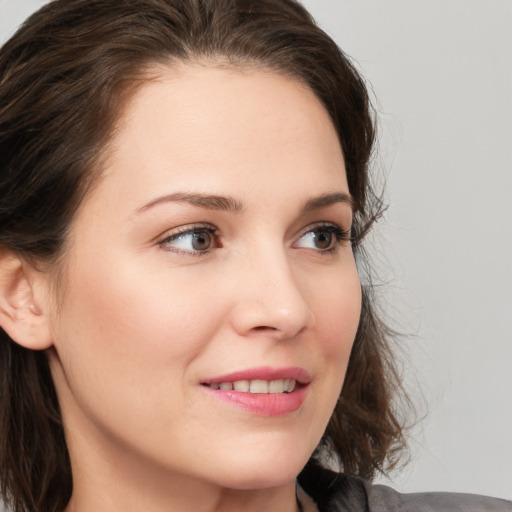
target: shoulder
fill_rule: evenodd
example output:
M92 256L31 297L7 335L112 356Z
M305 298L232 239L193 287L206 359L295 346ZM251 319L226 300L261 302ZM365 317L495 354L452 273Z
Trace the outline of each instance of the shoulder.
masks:
M313 500L317 505L319 512L512 512L512 502L478 495L451 493L421 493L401 494L387 486L379 485L374 485L357 477L349 476L337 473L324 469L314 462L310 462L299 476L299 482L303 489Z
M473 494L438 492L401 494L386 486L366 484L368 501L368 512L491 512L512 512L512 502Z

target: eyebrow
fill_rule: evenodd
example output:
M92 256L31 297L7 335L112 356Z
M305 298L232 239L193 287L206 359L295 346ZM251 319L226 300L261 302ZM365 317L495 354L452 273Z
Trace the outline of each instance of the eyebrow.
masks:
M332 205L338 203L344 203L349 205L353 210L355 207L355 202L353 198L348 194L344 192L337 192L333 193L328 193L311 199L307 201L303 209L305 211L310 211L318 209Z
M194 193L183 193L180 192L162 196L145 205L137 210L137 213L147 210L159 204L170 202L185 202L198 207L211 210L225 211L235 213L239 213L243 212L244 208L241 202L229 196L222 196Z
M161 196L148 203L137 210L137 213L143 212L160 204L171 202L184 202L205 209L230 212L235 213L242 213L245 209L242 202L230 196L223 196L195 193L188 193L178 192L171 194ZM354 206L354 200L350 195L344 192L337 192L333 193L328 193L308 200L301 211L310 211L326 207L338 203L348 204L353 210Z

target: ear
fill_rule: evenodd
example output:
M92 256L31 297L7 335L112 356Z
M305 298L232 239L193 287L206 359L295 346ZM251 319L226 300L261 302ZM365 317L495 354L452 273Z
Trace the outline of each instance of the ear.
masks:
M0 247L0 325L9 336L13 340L23 347L34 350L41 350L49 348L52 344L51 335L47 316L35 292L38 287L38 279L42 282L43 275L22 260L13 252Z

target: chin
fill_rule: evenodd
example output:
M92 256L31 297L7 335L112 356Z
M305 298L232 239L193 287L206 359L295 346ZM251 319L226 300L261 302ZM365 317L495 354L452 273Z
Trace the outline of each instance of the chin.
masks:
M239 453L238 458L226 461L225 472L217 475L223 479L222 485L229 488L242 490L270 488L282 486L293 483L311 456L310 452L301 450L296 446L294 450L289 450L271 447L272 452L266 451L262 445L257 454Z
M285 486L294 482L300 472L301 468L296 471L288 471L284 473L279 473L268 468L257 471L247 471L242 475L238 473L222 482L222 486L228 488L238 490L253 490L275 488Z

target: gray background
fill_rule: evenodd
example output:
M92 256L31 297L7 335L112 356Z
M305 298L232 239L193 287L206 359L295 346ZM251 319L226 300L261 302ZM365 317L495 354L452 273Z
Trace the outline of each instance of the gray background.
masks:
M422 419L412 433L411 462L406 468L392 475L393 485L401 491L442 490L473 492L512 498L512 155L512 2L508 0L306 0L305 5L345 51L352 56L373 87L380 119L380 152L375 166L386 181L386 200L391 205L374 241L381 280L386 283L381 296L395 326L408 335L401 341L406 381ZM40 0L0 0L0 41L4 40L27 15L44 2Z

